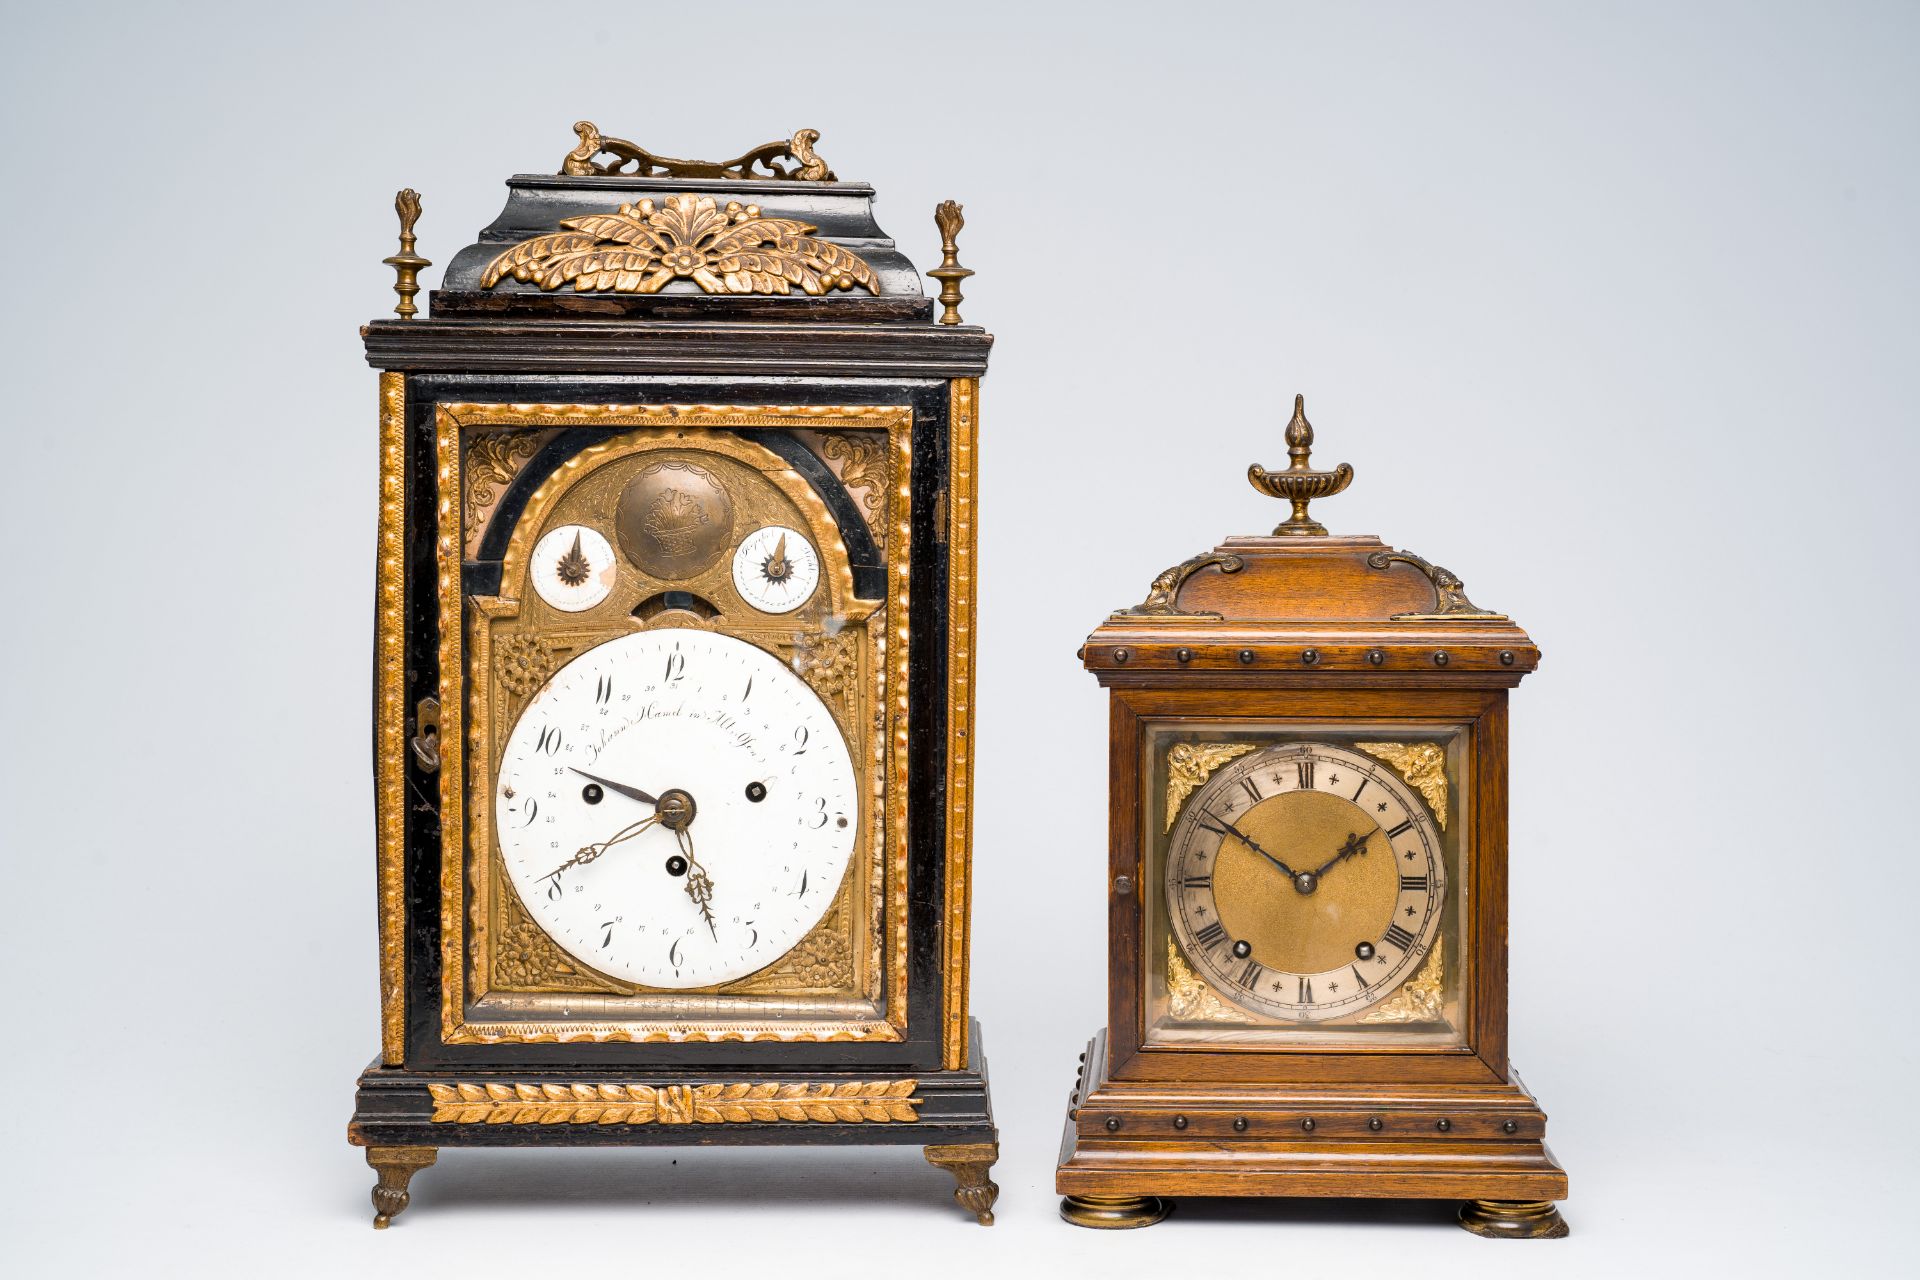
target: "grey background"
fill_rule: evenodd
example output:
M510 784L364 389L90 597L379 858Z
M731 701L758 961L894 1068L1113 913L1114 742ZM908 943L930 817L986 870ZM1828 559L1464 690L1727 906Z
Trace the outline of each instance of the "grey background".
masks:
M1912 673L1920 11L1910 4L963 5L7 6L0 61L5 113L4 721L0 721L6 988L0 1253L18 1275L848 1274L922 1264L932 1273L1097 1267L1115 1274L1678 1274L1711 1265L1793 1276L1889 1261L1916 1183ZM395 188L423 191L422 252L442 263L499 209L508 172L556 168L580 116L675 155L727 155L809 124L838 172L879 186L882 223L924 267L937 261L932 204L964 200L969 315L1000 338L984 404L975 1008L987 1023L1003 1137L1001 1225L980 1231L916 1154L448 1153L393 1232L367 1229L369 1172L343 1140L353 1077L377 1045L368 697L375 489L375 376L361 363L355 326L388 310ZM1056 1222L1050 1172L1075 1055L1103 1015L1104 704L1072 655L1083 634L1164 566L1277 517L1240 477L1248 461L1277 462L1291 392L1305 391L1326 462L1352 462L1358 481L1320 514L1338 531L1371 531L1460 571L1475 600L1520 618L1548 655L1513 704L1513 1049L1572 1177L1571 1240L1531 1246L1476 1241L1435 1208L1191 1203L1154 1231L1100 1236Z

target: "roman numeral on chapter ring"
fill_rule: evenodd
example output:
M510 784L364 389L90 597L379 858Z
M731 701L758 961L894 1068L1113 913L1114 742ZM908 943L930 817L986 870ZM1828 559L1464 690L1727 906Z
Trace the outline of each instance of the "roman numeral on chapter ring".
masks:
M1195 938L1203 948L1211 948L1227 940L1227 934L1224 928L1216 920L1195 931Z
M1297 772L1298 786L1303 789L1311 789L1314 784L1314 762L1310 760L1297 761Z
M1409 819L1390 829L1387 833L1390 839L1397 838L1405 833L1413 827L1413 821Z
M1243 969L1236 978L1236 982L1244 989L1251 991L1256 987L1263 972L1263 967L1259 962L1249 960Z
M1400 880L1401 891L1425 893L1428 888L1428 878L1424 875L1413 876L1401 875Z
M1310 979L1302 977L1297 980L1297 1003L1304 1004L1313 1004L1313 988Z
M1189 889L1204 890L1211 888L1211 875L1202 874L1184 877L1181 882L1182 887Z
M1397 924L1390 924L1386 930L1382 942L1391 944L1405 952L1410 949L1414 941L1414 935Z

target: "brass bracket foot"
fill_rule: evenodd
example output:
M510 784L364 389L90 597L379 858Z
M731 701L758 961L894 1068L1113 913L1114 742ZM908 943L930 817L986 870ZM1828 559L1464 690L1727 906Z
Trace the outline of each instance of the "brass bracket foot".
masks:
M377 1174L377 1184L371 1194L376 1213L373 1224L376 1229L385 1229L409 1204L408 1184L414 1173L435 1163L438 1149L430 1147L369 1147L364 1150L367 1163Z
M1504 1239L1549 1239L1566 1237L1570 1230L1552 1201L1515 1201L1469 1200L1462 1204L1458 1216L1460 1226L1482 1237Z
M1092 1196L1068 1196L1061 1201L1060 1212L1064 1220L1079 1226L1100 1229L1125 1229L1150 1226L1164 1219L1172 1209L1170 1201L1154 1196L1120 1197Z
M926 1146L924 1154L929 1163L947 1170L956 1180L955 1200L975 1217L982 1226L991 1226L994 1221L992 1209L1000 1189L988 1176L992 1165L997 1161L999 1150L997 1143L988 1143Z

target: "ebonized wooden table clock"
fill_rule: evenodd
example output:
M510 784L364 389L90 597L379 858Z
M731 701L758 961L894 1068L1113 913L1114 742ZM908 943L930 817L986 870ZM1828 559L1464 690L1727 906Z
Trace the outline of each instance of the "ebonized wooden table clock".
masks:
M361 1076L349 1136L377 1173L376 1227L406 1207L408 1180L444 1147L690 1144L913 1144L956 1177L962 1206L990 1224L997 1148L979 1032L967 1014L976 396L991 337L959 322L958 205L941 205L940 316L914 268L873 221L871 187L834 178L805 130L726 163L671 160L582 124L560 174L514 176L501 216L453 259L426 319L416 315L418 195L399 194L398 315L363 329L369 362L381 371L375 727L382 1053Z
M1371 537L1333 537L1307 514L1307 501L1344 490L1353 471L1310 468L1311 429L1297 400L1284 471L1249 470L1254 486L1293 505L1271 538L1234 538L1159 575L1143 603L1113 615L1090 636L1080 656L1110 694L1110 1022L1083 1056L1056 1177L1066 1219L1090 1227L1136 1227L1160 1219L1168 1196L1321 1196L1462 1199L1461 1225L1488 1237L1558 1237L1567 1178L1544 1145L1545 1115L1510 1068L1507 1051L1506 890L1507 691L1538 664L1538 649L1509 618L1476 607L1450 572Z

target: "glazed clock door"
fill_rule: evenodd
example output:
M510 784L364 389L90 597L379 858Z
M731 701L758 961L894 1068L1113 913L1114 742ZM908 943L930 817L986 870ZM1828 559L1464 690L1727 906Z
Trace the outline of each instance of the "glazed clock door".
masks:
M1183 805L1168 842L1164 887L1173 946L1197 977L1234 1008L1251 1016L1305 1024L1351 1018L1379 1007L1425 966L1439 937L1448 893L1444 835L1432 813L1382 760L1331 743L1295 740L1249 751L1223 766Z
M1467 764L1467 729L1328 723L1279 726L1166 723L1149 727L1142 820L1150 850L1143 1048L1461 1047L1467 1042L1461 937L1469 876L1462 833L1471 821L1462 780Z
M496 483L459 534L477 552L476 529L503 518L496 588L466 596L462 651L452 653L468 689L463 770L442 770L449 801L466 774L465 824L443 832L446 874L440 1044L486 1050L501 1062L546 1045L678 1045L748 1041L789 1053L806 1046L899 1045L907 1039L904 730L907 698L905 574L856 570L853 545L906 549L910 494L884 477L905 475L911 451L912 410L877 406L835 408L441 404L442 454L473 470L516 462L517 511ZM869 502L828 504L830 469L795 469L796 418L814 456L860 457ZM442 554L458 554L448 527Z

